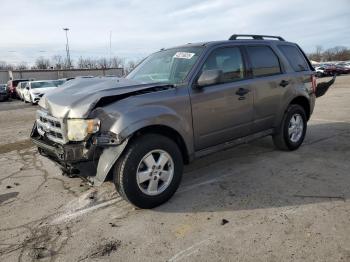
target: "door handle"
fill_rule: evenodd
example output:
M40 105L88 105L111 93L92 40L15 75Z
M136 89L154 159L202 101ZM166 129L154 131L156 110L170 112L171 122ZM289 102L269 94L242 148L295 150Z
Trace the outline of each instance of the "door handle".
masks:
M243 96L250 92L250 90L248 89L243 88L239 88L236 92L236 95L241 96Z
M285 80L282 80L279 84L280 86L285 87L289 84L289 81Z

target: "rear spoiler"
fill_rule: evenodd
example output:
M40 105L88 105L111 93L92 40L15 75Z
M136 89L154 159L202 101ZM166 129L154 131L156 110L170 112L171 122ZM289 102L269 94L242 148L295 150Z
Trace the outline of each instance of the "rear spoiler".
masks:
M332 84L334 84L336 78L335 74L332 79L330 81L326 82L324 82L317 84L316 89L316 93L315 91L316 98L323 96L328 90Z

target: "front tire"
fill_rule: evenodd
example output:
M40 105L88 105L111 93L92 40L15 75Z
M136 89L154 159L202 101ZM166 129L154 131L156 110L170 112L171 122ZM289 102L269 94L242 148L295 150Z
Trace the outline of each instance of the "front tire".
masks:
M153 208L162 204L171 198L178 188L181 181L183 169L183 161L180 149L174 141L165 136L154 134L145 134L131 141L129 145L118 160L114 168L113 173L114 183L119 194L125 199L137 207L146 209Z
M307 128L307 119L305 111L303 107L297 104L290 105L285 113L281 124L275 135L273 135L273 140L274 144L278 149L283 150L290 150L290 151L298 149L304 140Z
M36 104L33 99L31 95L30 97L30 102L32 105L32 106L36 105Z

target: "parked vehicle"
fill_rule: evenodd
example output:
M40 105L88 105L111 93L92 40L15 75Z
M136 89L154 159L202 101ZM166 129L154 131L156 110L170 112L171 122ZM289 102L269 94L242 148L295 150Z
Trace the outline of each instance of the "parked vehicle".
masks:
M318 67L315 67L316 76L319 77L321 77L326 76L325 69L325 68L321 66L316 66Z
M350 62L340 62L342 63L338 63L337 66L345 67L346 68L350 68Z
M61 78L63 79L54 80L56 86L61 86L66 83L66 82L71 80L75 78L72 77L70 78Z
M319 70L323 70L323 76L331 76L336 75L338 74L336 66L333 64L323 64L319 66Z
M0 84L0 101L4 101L8 100L9 94L8 96L7 85L5 84Z
M14 80L9 80L7 83L7 88L9 95L9 97L14 98L18 98L16 90L16 88L18 84L18 83L22 82L29 81L28 79L16 79Z
M55 80L45 80L41 81L29 81L25 87L23 93L23 97L25 102L29 102L33 104L33 105L38 103L41 98L46 92L51 91L55 88L57 87Z
M85 175L93 185L98 186L103 182L109 173L113 173L113 180L120 195L134 205L141 208L152 208L165 202L176 192L181 180L184 165L198 158L255 139L266 136L272 136L275 146L282 150L295 150L299 148L305 137L308 121L313 111L316 97L316 82L313 69L308 59L298 45L285 41L280 37L249 35L252 39L240 39L243 35L233 35L230 40L192 44L162 50L151 55L142 62L125 78L96 78L71 80L68 87L62 87L51 92L42 98L31 136L32 141L37 145L40 153L60 164L65 173ZM325 85L324 92L330 87L330 83Z
M336 72L338 75L342 74L346 74L350 73L350 66L346 65L348 64L339 63L341 64L337 64L336 67Z
M24 100L23 97L23 93L24 89L27 84L27 82L22 82L18 83L18 84L16 88L17 95L19 99Z

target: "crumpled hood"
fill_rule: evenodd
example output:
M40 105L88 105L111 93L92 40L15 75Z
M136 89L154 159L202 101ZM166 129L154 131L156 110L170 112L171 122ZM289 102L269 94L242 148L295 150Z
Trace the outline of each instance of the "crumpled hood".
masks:
M146 89L155 86L155 84L142 84L134 80L112 77L98 77L94 78L78 78L70 81L43 96L38 104L52 115L59 118L86 118L90 112L95 106L101 98L105 97L116 96Z

